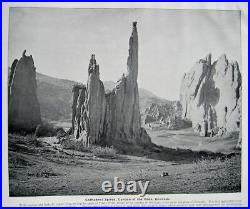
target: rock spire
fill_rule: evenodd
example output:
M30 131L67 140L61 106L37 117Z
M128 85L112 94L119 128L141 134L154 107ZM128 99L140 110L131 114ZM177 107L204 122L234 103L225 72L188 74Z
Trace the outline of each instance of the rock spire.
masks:
M22 130L29 131L33 131L36 129L37 125L41 123L40 106L37 97L36 71L32 55L26 57L26 49L21 56L20 60L15 60L12 65L10 74L9 79L9 103L8 101L9 107L9 114L8 118L9 122L9 130L19 131Z
M129 40L129 55L127 61L127 75L122 75L114 89L106 95L103 83L100 79L99 66L96 60L95 55L91 55L88 71L89 76L88 79L86 91L86 96L84 104L84 112L82 112L81 117L85 125L84 130L81 134L84 144L92 144L115 145L123 142L125 143L146 144L152 143L145 130L141 127L141 123L139 105L139 97L137 81L138 71L138 44L137 23L133 21L133 27L131 36Z

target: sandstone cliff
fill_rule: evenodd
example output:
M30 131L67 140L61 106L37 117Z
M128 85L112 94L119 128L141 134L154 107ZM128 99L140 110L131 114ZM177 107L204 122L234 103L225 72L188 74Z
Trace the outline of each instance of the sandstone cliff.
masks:
M241 75L238 63L236 62L229 62L225 55L222 55L219 59L212 63L211 60L211 53L204 59L202 59L194 65L190 72L185 74L182 81L180 100L182 105L183 111L182 117L192 121L192 125L195 131L200 133L201 136L206 136L221 135L226 132L239 131L241 122L240 115L241 117Z
M36 76L36 70L32 56L26 56L24 51L22 56L19 60L15 60L12 65L10 74L9 79L9 93L8 91L9 99L9 108L8 112L9 128L10 131L18 131L20 130L31 131L35 130L36 126L41 123L40 106L37 98L37 94L36 89L37 91Z
M114 145L123 142L127 143L146 144L152 143L145 130L141 127L141 123L139 105L139 97L137 81L138 71L138 38L136 24L134 21L132 34L129 41L129 54L127 62L127 74L122 76L115 88L111 92L105 93L104 85L99 76L99 67L93 54L91 58L88 70L89 75L86 92L86 98L84 104L84 111L81 115L84 126L81 136L84 143L88 144L93 144Z

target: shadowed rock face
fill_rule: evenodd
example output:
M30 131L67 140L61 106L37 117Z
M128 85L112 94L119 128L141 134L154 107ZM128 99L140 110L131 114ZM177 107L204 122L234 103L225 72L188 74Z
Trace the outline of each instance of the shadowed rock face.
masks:
M129 54L127 62L127 75L123 74L117 85L113 90L106 94L105 94L104 86L99 76L99 67L93 54L91 58L88 71L89 75L86 92L86 99L84 104L85 110L82 115L85 126L84 130L81 134L83 140L87 144L99 144L112 145L122 141L124 142L140 144L147 144L151 142L150 138L141 126L140 112L139 107L139 97L137 81L138 71L138 40L136 23L133 23L133 30L129 42Z
M18 62L18 59L15 59L12 64L10 70L9 74L8 89L8 100L10 96L11 86L13 79L13 78L15 71L16 66Z
M72 114L72 133L74 133L75 137L78 138L79 138L80 133L85 129L84 123L81 117L81 116L84 112L85 108L84 105L86 94L86 86L84 85L74 85L72 90L73 94Z
M239 131L241 122L240 115L241 117L241 75L237 61L230 63L229 62L224 54L216 61L212 65L211 60L211 56L210 54L204 59L202 59L194 65L190 72L184 75L181 88L180 99L183 110L182 117L191 120L194 130L200 133L201 136L209 136L218 134L221 135L226 132Z
M25 56L25 50L20 60L15 60L12 65L9 80L9 118L8 116L9 123L9 129L12 130L18 131L20 130L31 131L35 130L36 126L41 123L40 107L38 102L36 88L37 90L36 79L36 75L34 63L32 56Z

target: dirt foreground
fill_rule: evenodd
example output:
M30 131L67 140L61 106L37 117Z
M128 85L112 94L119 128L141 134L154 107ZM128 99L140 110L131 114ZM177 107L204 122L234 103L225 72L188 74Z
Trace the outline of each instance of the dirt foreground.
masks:
M84 152L62 149L53 145L55 138L47 138L40 139L35 143L31 136L24 137L15 135L9 135L9 174L10 196L25 196L78 195L117 194L113 190L109 193L102 192L102 182L108 180L114 182L114 177L118 177L125 182L132 180L145 182L150 181L146 194L174 194L230 192L240 192L241 188L241 157L240 153L232 153L228 155L216 154L211 154L202 152L197 154L189 150L185 151L170 149L163 149L164 155L158 151L141 157L116 154L100 156L88 151ZM186 160L184 160L188 154L191 157ZM167 173L167 176L162 176L163 172ZM139 190L133 194L140 194ZM166 160L163 160L164 156Z

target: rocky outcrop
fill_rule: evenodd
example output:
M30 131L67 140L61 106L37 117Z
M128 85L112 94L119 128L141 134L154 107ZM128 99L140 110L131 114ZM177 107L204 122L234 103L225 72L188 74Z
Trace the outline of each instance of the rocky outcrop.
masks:
M225 55L222 55L219 59L212 63L211 60L211 53L204 59L202 59L194 65L190 72L185 74L182 81L180 100L182 105L183 111L182 117L191 120L194 130L202 136L206 136L221 135L226 132L238 131L241 123L240 115L241 117L241 75L238 63L236 62L229 62Z
M183 120L181 116L182 114L182 109L181 105L179 101L171 101L163 105L152 103L151 106L146 109L143 117L144 119L144 124L151 128L156 127L161 127L163 126L169 129L176 129L185 128L190 126L190 122Z
M37 91L36 76L36 70L32 56L25 56L26 50L25 50L20 60L16 60L12 63L9 79L9 103L8 101L9 107L8 113L9 127L9 131L21 131L19 130L28 131L33 131L36 129L37 125L41 123L40 106L37 98L37 94L36 89Z
M99 66L97 63L94 55L91 56L88 72L89 75L86 92L86 98L84 104L84 112L81 113L81 117L84 122L84 127L80 137L86 145L93 144L114 145L123 142L127 143L146 144L152 143L145 130L141 127L141 123L139 105L139 97L137 81L138 71L138 40L136 22L134 22L132 34L129 41L129 54L127 62L127 75L123 74L115 88L107 93L105 91L103 83L100 79L99 72Z

